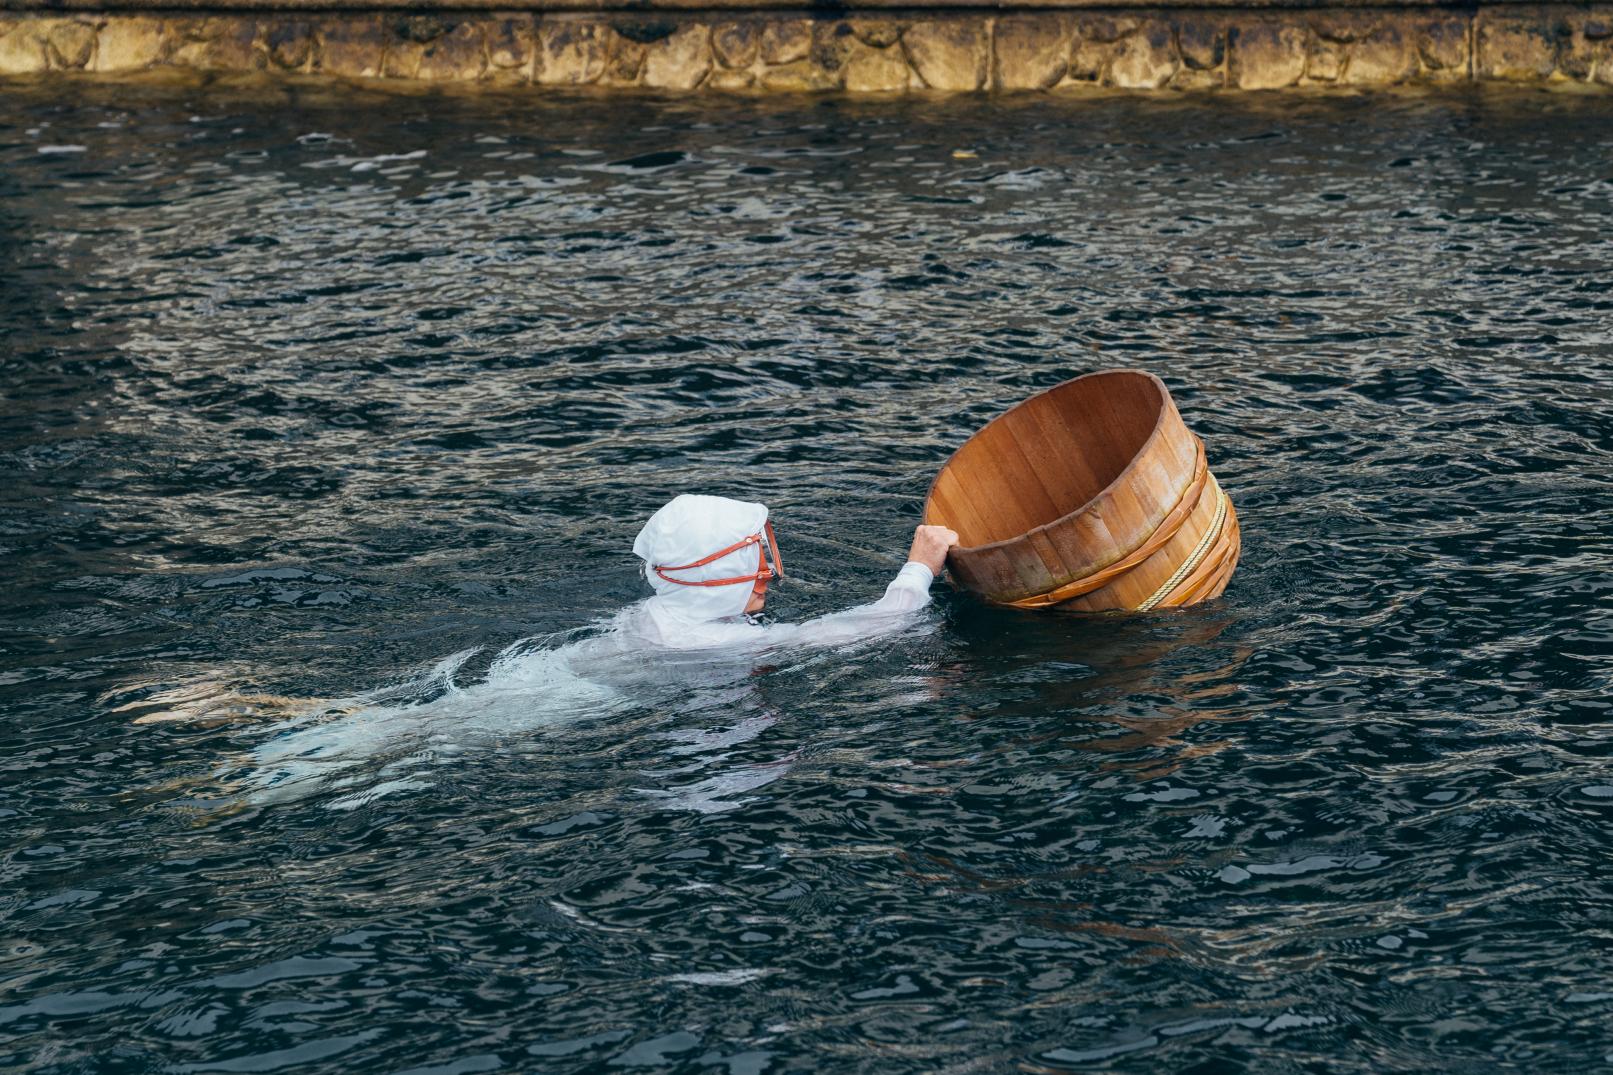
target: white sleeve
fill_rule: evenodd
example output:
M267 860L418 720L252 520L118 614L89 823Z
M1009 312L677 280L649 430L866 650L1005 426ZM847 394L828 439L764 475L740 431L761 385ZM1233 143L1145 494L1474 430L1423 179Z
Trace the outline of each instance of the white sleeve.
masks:
M930 602L929 588L934 576L928 567L920 563L911 561L902 568L877 601L807 621L796 626L793 641L806 644L823 645L843 644L895 630L903 625L907 614L920 610Z
M935 576L927 566L916 561L909 561L903 566L880 599L867 607L869 611L883 613L916 611L930 602L930 586Z

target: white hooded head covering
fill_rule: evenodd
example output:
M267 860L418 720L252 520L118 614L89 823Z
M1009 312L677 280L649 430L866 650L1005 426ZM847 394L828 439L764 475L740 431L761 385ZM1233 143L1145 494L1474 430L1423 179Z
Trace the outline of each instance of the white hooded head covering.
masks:
M655 615L669 614L689 623L703 623L742 615L755 585L750 579L725 586L687 586L668 581L655 572L656 567L690 564L754 534L761 533L769 516L766 505L713 496L685 494L680 495L654 513L635 539L632 552L645 561L645 576L657 593L647 603ZM677 577L692 582L752 575L757 571L759 547L753 543L702 566L675 573Z

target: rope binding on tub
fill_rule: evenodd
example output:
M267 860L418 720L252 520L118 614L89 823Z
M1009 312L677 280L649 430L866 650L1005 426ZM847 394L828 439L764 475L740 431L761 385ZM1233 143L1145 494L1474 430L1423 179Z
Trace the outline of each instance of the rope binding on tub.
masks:
M1225 493L1217 488L1218 501L1214 518L1195 548L1170 577L1152 594L1135 609L1140 612L1151 611L1173 591L1201 564L1223 529L1227 516L1229 501Z

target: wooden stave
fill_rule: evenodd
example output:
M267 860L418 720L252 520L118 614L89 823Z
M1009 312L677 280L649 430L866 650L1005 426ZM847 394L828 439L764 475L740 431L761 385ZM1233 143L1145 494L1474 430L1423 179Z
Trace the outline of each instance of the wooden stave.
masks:
M1145 371L1114 369L1071 379L1015 406L986 425L950 456L933 483L925 508L925 521L936 521L937 491L954 462L988 429L1035 401L1046 400L1088 378L1122 375L1146 378L1160 397L1155 426L1138 451L1109 485L1074 511L1018 536L974 547L954 549L948 561L957 581L993 603L1087 611L1131 610L1145 602L1199 546L1225 495L1203 461L1203 445L1186 427L1163 381ZM1155 491L1179 479L1184 445L1191 445L1196 468L1201 468L1211 495L1201 495L1180 526L1151 556L1092 591L1049 605L1044 597L1080 578L1094 576L1138 551L1179 505ZM1227 500L1226 517L1202 562L1167 594L1157 607L1181 607L1218 596L1229 582L1241 549L1241 534L1235 510ZM1072 550L1083 550L1081 531L1104 547L1106 555L1093 556L1071 570ZM1118 528L1129 540L1122 545L1101 515L1108 510L1113 521L1117 509L1133 509ZM1177 498L1192 493L1193 475ZM1141 496L1134 486L1145 483Z

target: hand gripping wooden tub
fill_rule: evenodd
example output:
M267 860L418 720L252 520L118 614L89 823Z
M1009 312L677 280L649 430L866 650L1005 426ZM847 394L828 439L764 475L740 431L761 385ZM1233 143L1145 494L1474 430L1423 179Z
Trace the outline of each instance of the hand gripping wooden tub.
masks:
M932 482L923 521L952 527L961 539L947 560L956 581L992 602L1026 608L1059 607L1081 611L1145 610L1188 605L1221 595L1234 571L1241 547L1237 515L1207 466L1203 443L1187 429L1162 380L1148 372L1114 369L1077 377L1024 401L986 425L954 453Z

